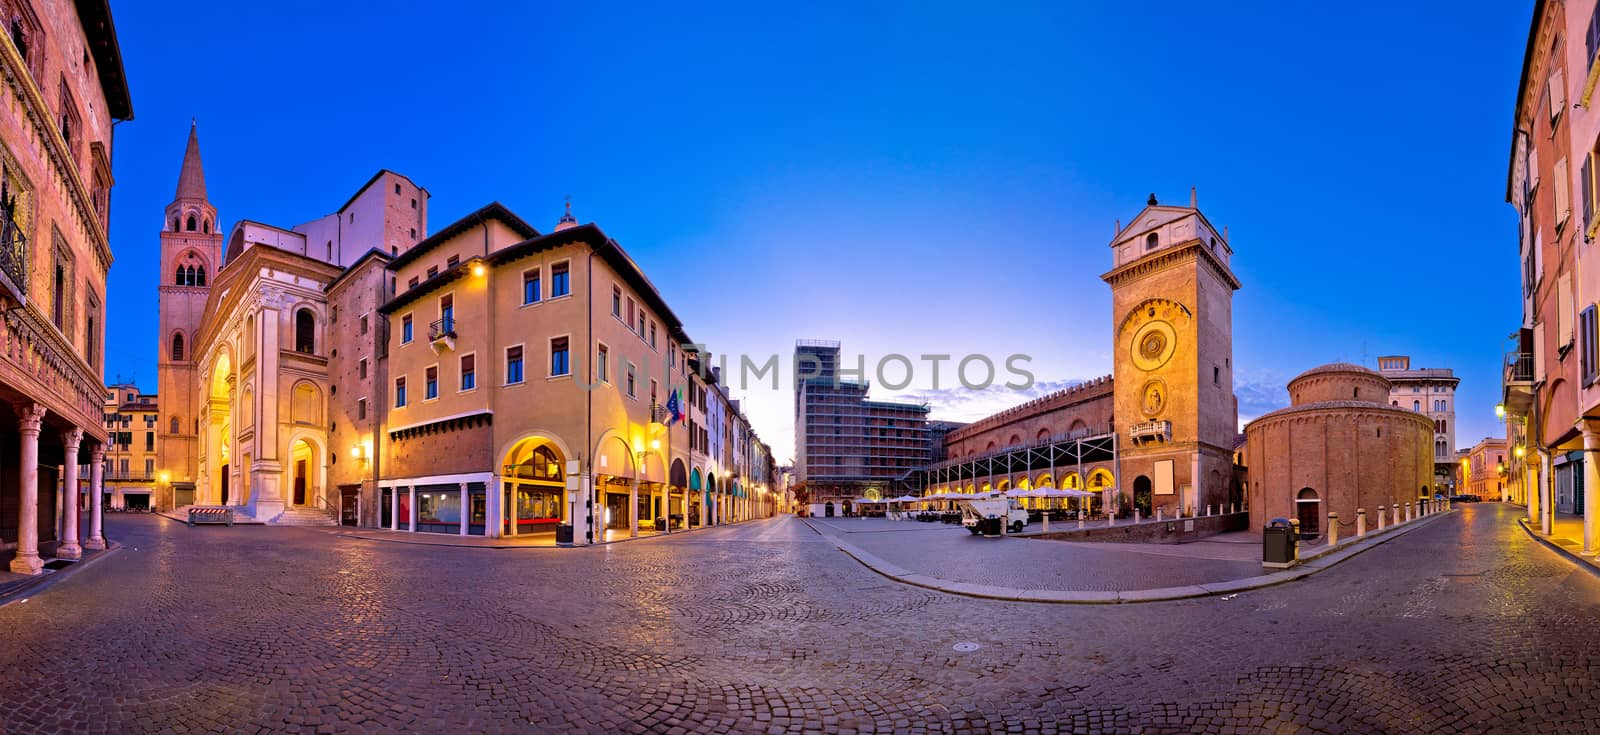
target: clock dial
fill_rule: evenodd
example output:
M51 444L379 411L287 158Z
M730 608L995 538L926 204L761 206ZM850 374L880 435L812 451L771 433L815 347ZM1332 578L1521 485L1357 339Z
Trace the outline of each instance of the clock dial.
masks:
M1156 320L1148 322L1141 326L1135 334L1131 344L1131 358L1136 367L1145 371L1154 371L1167 363L1175 352L1176 344L1176 334L1171 324L1165 321Z

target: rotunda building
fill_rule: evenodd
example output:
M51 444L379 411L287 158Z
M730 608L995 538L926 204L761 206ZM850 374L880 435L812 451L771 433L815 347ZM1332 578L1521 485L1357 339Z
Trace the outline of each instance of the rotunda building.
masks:
M1333 363L1308 370L1287 383L1292 405L1259 417L1246 426L1243 458L1246 469L1250 529L1259 531L1275 517L1299 519L1303 534L1326 535L1331 511L1337 513L1341 537L1353 536L1358 508L1367 510L1369 530L1377 527L1377 509L1433 496L1433 424L1425 415L1390 405L1390 381L1373 371L1355 364Z

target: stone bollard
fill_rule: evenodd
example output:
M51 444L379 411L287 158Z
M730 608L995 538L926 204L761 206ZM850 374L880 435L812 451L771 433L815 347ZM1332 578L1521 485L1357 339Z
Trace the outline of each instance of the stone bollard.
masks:
M1107 525L1110 527L1115 525L1115 513L1108 513L1108 521Z
M1214 515L1214 505L1208 503L1207 508L1207 516Z
M1377 530L1382 531L1385 527L1385 518L1386 508L1381 505L1378 507L1377 526Z
M1356 534L1357 538L1365 537L1366 533L1366 517L1365 510L1358 508L1357 512L1356 529Z
M1136 507L1133 511L1133 523L1136 524L1140 523L1141 517L1140 510Z
M1085 528L1085 520L1084 515L1080 512L1077 519L1077 528L1081 529Z
M1397 502L1391 505L1391 525L1396 526L1400 525L1402 521L1401 516L1400 506Z
M1405 504L1405 517L1407 522L1414 520L1414 506L1413 502L1409 501Z
M1338 542L1338 514L1335 512L1328 512L1328 519L1329 528L1328 541L1329 548L1335 547Z
M1163 521L1164 510L1159 507L1156 510L1156 520L1159 522Z

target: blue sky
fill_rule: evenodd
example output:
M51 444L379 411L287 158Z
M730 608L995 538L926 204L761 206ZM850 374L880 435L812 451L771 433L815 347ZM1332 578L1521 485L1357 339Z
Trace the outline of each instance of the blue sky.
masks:
M1410 353L1416 365L1454 368L1462 379L1457 438L1462 447L1501 430L1494 418L1500 353L1519 320L1514 212L1504 200L1511 111L1532 2L1334 4L1181 2L729 4L522 3L349 7L342 3L113 3L138 119L117 127L107 370L154 390L159 228L175 185L189 119L198 117L210 193L225 227L241 217L289 225L331 212L380 166L403 172L430 190L433 229L497 199L545 231L569 194L579 220L597 222L639 261L696 338L716 352L790 356L796 338L836 338L874 364L884 353L1031 354L1034 375L1051 385L1110 372L1109 241L1115 219L1130 220L1150 194L1182 203L1193 185L1211 222L1229 227L1242 289L1234 299L1236 386L1246 418L1287 402L1285 381L1319 363ZM792 386L737 388L758 431L786 458L792 445ZM907 390L935 403L935 417L973 418L1023 396L930 391L926 370Z

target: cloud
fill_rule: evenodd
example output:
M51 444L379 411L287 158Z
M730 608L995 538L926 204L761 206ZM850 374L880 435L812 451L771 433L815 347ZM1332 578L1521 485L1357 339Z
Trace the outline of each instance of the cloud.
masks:
M1238 401L1239 418L1241 426L1259 416L1289 405L1289 398L1286 387L1286 380L1268 371L1260 371L1252 374L1236 375L1234 391Z

